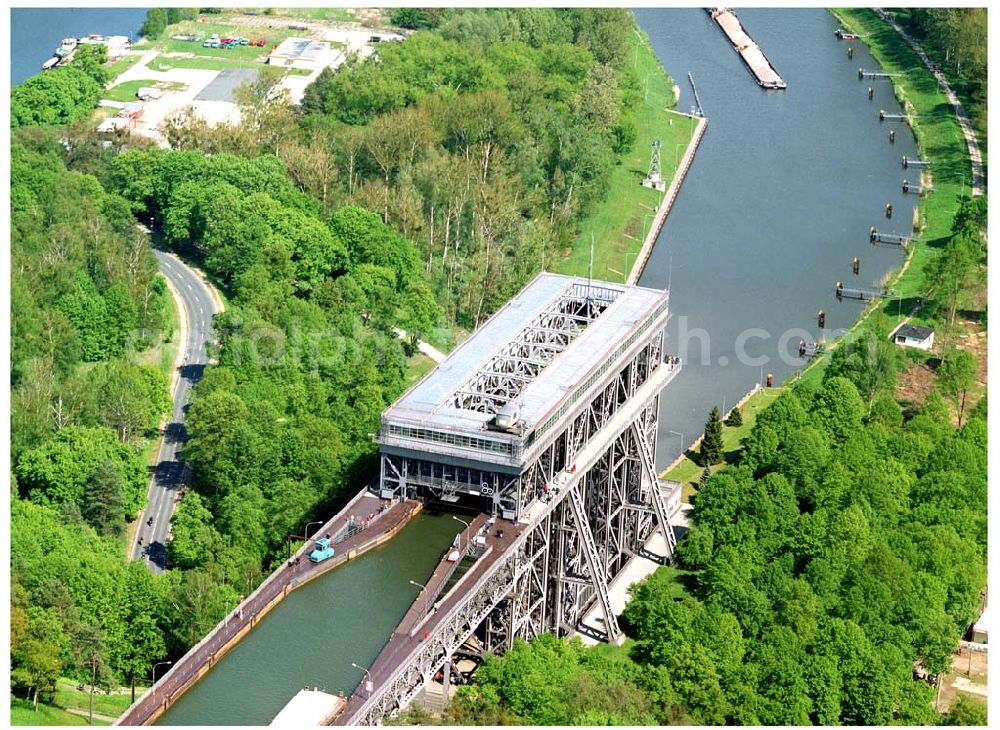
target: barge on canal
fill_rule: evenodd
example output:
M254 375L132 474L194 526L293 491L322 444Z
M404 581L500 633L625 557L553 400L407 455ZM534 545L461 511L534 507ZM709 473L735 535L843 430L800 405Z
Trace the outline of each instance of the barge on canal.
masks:
M788 86L759 46L746 32L732 9L718 7L705 10L720 27L730 42L760 86L765 89L783 90Z

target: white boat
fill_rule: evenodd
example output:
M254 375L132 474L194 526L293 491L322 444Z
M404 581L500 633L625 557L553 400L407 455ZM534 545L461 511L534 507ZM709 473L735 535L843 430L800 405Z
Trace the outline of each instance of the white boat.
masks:
M78 44L77 38L67 38L62 40L60 47L56 50L55 55L61 58L68 56L71 52L75 50Z
M42 70L48 70L54 67L58 64L61 59L57 56L53 56L45 61L42 65Z

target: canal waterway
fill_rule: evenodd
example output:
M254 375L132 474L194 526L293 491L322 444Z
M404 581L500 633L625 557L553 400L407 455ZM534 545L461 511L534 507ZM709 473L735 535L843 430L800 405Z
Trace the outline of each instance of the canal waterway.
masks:
M788 83L786 92L761 91L704 10L636 10L636 15L665 66L681 87L680 109L687 110L694 101L685 80L693 72L710 126L641 280L642 285L671 288L673 317L668 327L668 351L686 357L685 369L664 393L658 463L664 466L700 433L711 405L731 405L768 372L780 383L805 365L779 359L779 342L784 334L787 354L795 352L800 338L817 339L816 310L827 310L827 336L854 323L863 305L833 299L834 282L870 289L902 260L902 251L869 245L868 228L908 233L916 198L902 196L900 156L917 156L911 133L898 123L896 145L887 142L889 125L878 122L878 110L899 111L888 82L857 81L857 68L879 69L861 42L852 42L854 58L846 58L847 43L835 40L836 20L823 10L740 10L742 22ZM313 685L334 692L355 687L363 675L350 664L370 665L418 592L408 581L424 582L461 524L449 517L422 514L389 543L292 593L158 721L163 725L266 724L300 688ZM851 276L852 257L861 256L861 276ZM870 83L876 89L875 101L869 102L864 91ZM883 216L886 202L894 203L894 219ZM741 363L746 358L767 358L767 362Z
M183 695L156 723L160 725L266 725L301 688L315 686L332 693L351 690L364 676L351 663L369 667L420 590L408 582L424 583L463 524L446 515L423 512L386 544L293 591L269 613L253 631L220 660L210 672Z
M688 443L700 435L712 405L728 408L770 372L778 385L807 364L796 360L799 339L820 340L816 312L826 310L826 338L854 323L865 305L855 301L835 301L835 282L870 290L903 261L903 251L869 244L869 227L909 234L917 196L901 193L902 178L916 182L920 171L901 169L900 156L917 157L913 134L903 123L894 123L896 144L888 143L889 122L879 123L878 111L900 112L889 81L858 81L857 69L881 70L862 42L837 40L837 19L822 9L738 9L739 19L789 85L783 92L760 89L711 17L701 9L636 9L635 14L666 69L681 89L679 109L687 112L695 103L686 75L691 71L710 125L640 281L643 286L670 287L672 318L667 329L667 351L686 357L683 371L663 393L657 463L666 467ZM861 257L861 275L852 276L851 263L855 256ZM885 203L893 203L893 219L885 219ZM869 84L876 89L873 102L866 97ZM785 346L787 363L779 357L779 343Z
M84 37L92 33L106 35L125 35L135 40L144 21L147 10L143 8L90 8L51 7L47 8L11 8L11 86L17 85L29 77L41 72L41 64L53 55L61 40L68 37Z

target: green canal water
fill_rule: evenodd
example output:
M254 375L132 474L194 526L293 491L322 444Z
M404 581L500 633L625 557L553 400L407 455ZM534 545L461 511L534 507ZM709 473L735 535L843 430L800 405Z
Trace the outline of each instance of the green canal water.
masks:
M419 591L409 581L425 582L462 525L449 515L421 513L391 541L295 591L280 603L244 640L223 657L219 664L180 698L156 724L163 725L266 725L303 686L316 686L332 693L352 690L364 676L351 663L369 667Z
M684 370L665 392L661 405L657 464L664 465L700 432L711 406L732 404L769 371L779 383L805 364L791 356L800 338L816 339L852 325L862 308L859 303L834 301L834 281L843 280L849 285L875 289L884 274L902 263L902 252L868 244L868 226L906 233L917 197L901 194L900 155L917 156L913 138L901 125L894 146L886 138L889 125L878 122L877 110L900 111L887 82L876 83L876 100L869 102L856 68L879 69L863 44L855 41L853 60L833 34L838 22L823 9L740 9L742 22L790 86L784 93L759 90L721 32L702 9L646 9L635 13L665 67L681 88L680 109L687 110L693 101L686 74L692 71L711 123L642 278L643 286L670 287L673 317L668 327L668 351L686 356ZM293 593L160 720L160 725L267 724L301 687L314 685L332 692L353 690L363 675L350 664L370 665L418 592L408 581L423 582L462 525L448 516L421 515L388 544ZM816 330L816 311L827 309L827 332ZM862 257L862 276L851 278L850 263L855 255ZM885 220L884 203L893 202L897 218Z
M905 125L878 121L879 108L894 114L901 110L888 82L858 81L857 69L880 70L863 42L841 42L833 35L839 22L822 8L738 8L737 15L788 84L787 91L760 90L722 32L702 8L641 8L634 12L660 60L681 89L679 108L687 112L694 102L687 75L691 71L710 124L639 283L646 286L671 289L671 319L667 327L667 351L683 356L685 366L661 397L657 463L664 467L701 433L712 406L725 410L770 372L779 385L807 364L796 356L799 340L827 340L854 323L865 306L859 301L836 301L835 283L876 290L887 271L900 267L904 257L901 250L869 244L869 226L886 232L909 233L917 196L902 194L902 178L916 179L918 173L901 169L900 156L917 157L916 140ZM826 310L826 331L817 329L817 310ZM861 259L861 275L852 275L851 262L856 255ZM895 207L892 221L883 215L887 201ZM897 129L895 145L888 142L888 129ZM875 99L868 101L866 87L873 86Z

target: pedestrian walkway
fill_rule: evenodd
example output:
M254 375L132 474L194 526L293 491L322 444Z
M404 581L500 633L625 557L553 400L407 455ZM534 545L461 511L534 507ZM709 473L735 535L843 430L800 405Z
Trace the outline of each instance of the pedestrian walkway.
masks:
M90 718L90 711L76 708L62 707L61 709L71 714L86 718ZM96 712L93 713L93 718L100 721L111 723L115 722L116 718Z
M971 195L975 197L983 195L984 190L984 178L981 152L979 147L978 141L966 111L948 82L944 73L933 64L921 46L890 16L881 10L875 10L879 17L891 25L902 38L909 44L932 73L943 90L949 102L953 107L967 144L972 170Z
M245 600L240 603L205 637L180 660L118 720L118 724L138 725L151 723L190 686L214 666L215 662L253 628L266 613L292 590L382 542L406 524L419 507L415 502L382 500L365 490L357 495L341 512L318 529L312 536L329 536L334 543L335 557L320 563L314 563L307 557L315 543L311 538L288 561L275 571ZM338 536L345 536L342 541L336 542Z
M420 340L418 343L418 350L431 359L438 365L445 360L447 356L443 353L425 341ZM399 328L394 328L394 333L402 339L406 339L409 335L403 330Z

